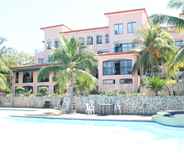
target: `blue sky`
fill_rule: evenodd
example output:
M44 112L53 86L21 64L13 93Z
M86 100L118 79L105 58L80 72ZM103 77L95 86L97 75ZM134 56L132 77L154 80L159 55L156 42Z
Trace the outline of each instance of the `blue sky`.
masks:
M168 10L167 5L168 0L104 0L2 0L0 7L0 22L1 20L0 29L0 36L5 37L8 41L8 45L15 48L20 51L30 52L34 52L35 49L41 49L42 47L43 33L40 29L40 27L51 25L61 24L65 24L70 27L75 29L80 28L102 26L107 24L107 19L103 14L104 12L120 10L129 9L142 8L146 8L149 15L156 13L178 14L175 10Z

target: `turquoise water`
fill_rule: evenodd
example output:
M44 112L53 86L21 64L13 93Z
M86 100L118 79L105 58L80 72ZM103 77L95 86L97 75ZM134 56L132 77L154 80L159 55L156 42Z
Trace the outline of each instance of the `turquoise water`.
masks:
M184 128L181 128L164 126L154 122L144 122L124 121L109 121L89 120L80 120L58 119L54 119L44 118L38 117L40 118L34 117L36 118L26 117L11 117L13 118L9 118L8 120L20 125L21 124L29 124L36 125L38 124L43 126L46 125L54 125L59 127L61 125L75 125L86 126L111 127L122 128L126 128L130 131L132 131L136 133L139 132L144 133L148 133L155 137L155 138L162 139L179 139L184 140Z
M11 111L1 110L0 114L6 114L5 116L0 116L0 150L1 154L0 161L5 162L19 161L20 162L31 162L35 161L54 162L75 162L73 161L88 162L100 161L109 162L123 162L121 161L130 162L157 162L155 161L171 162L175 161L179 162L183 162L184 150L184 128L168 127L152 122L116 121L106 121L84 120L71 120L59 119L37 118L13 117L7 115L17 115L25 112L23 111Z

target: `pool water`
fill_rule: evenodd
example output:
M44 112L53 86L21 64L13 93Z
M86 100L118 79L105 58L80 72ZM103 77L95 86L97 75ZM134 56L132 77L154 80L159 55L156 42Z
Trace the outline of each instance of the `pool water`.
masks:
M34 117L36 118L26 117L12 117L14 118L10 118L9 121L19 124L30 124L34 125L36 124L44 126L47 125L59 125L57 126L64 125L78 125L87 126L110 127L125 128L129 130L129 131L150 133L153 136L158 139L174 138L175 139L184 139L184 128L170 127L161 125L154 122L146 122L122 121L109 121L89 120L81 120L57 119L52 119L44 118L38 117L40 118Z
M4 162L8 161L31 162L71 162L75 161L86 162L135 162L153 162L158 161L169 162L173 161L184 162L184 128L166 127L153 122L149 122L107 121L71 120L57 119L33 118L14 117L0 117L0 126L1 130L0 135L0 161Z

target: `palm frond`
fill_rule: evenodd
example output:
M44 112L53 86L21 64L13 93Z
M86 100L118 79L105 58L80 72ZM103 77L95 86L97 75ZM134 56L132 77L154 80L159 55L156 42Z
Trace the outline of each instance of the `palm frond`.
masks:
M76 63L77 68L84 70L90 71L88 72L95 70L93 69L97 68L97 61L94 55L90 53L82 53L79 55L78 56L75 61Z
M182 9L183 11L184 7L184 0L170 0L168 4L168 6L169 8Z
M65 91L69 85L70 77L70 75L67 70L62 70L64 71L60 71L56 76L56 86L57 84L59 94L64 94Z
M6 75L4 75L0 73L0 91L7 91L8 88L7 84L8 86L7 80L5 76Z
M40 80L46 77L46 75L47 77L49 73L52 72L56 72L54 73L60 72L65 69L65 68L60 65L49 65L48 67L44 67L40 69L38 77L38 80Z
M178 31L183 31L184 29L184 19L178 17L166 15L160 14L161 15L154 14L156 15L153 15L150 17L151 21L155 24L164 24L171 25L176 27Z
M181 62L184 61L184 48L180 49L178 50L180 51L178 51L176 56L173 62L173 64L176 64Z
M66 53L66 51L61 48L57 48L59 49L56 49L52 55L51 55L49 59L50 63L60 64L67 65L70 61L71 63L71 59Z
M6 64L5 63L3 59L1 57L0 62L0 73L6 74L10 72L10 70Z
M77 74L76 77L76 88L79 92L83 92L88 93L96 88L97 79L92 75L85 71L81 70L77 70L76 73Z

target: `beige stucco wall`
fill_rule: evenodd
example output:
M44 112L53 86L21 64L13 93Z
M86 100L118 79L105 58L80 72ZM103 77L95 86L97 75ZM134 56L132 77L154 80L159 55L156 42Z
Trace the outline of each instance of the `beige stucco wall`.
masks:
M114 53L109 55L108 53L113 53L114 51L114 45L117 43L128 43L135 42L135 41L138 37L138 36L137 32L133 33L128 33L127 28L128 23L131 22L136 22L136 31L140 30L143 26L148 26L148 20L146 11L143 9L139 9L141 10L132 10L129 12L122 12L110 14L106 15L106 16L108 20L108 24L106 27L90 28L89 29L73 30L69 31L68 29L64 29L61 25L61 27L56 27L45 29L44 28L45 38L45 42L50 41L58 40L61 36L61 35L67 38L69 38L73 37L77 39L81 37L85 38L85 45L90 49L96 52L101 51L109 51L102 55L97 56L98 60L98 73L99 78L98 82L99 90L102 91L110 91L114 90L121 91L135 91L139 85L139 77L137 74L129 75L124 76L126 75L103 76L102 71L103 65L103 61L115 59L124 59L128 58L133 60L134 64L138 56L135 54L118 54ZM118 23L123 23L124 25L124 32L123 34L115 35L114 32L114 25ZM119 80L124 78L130 78L133 80L133 84L119 84ZM104 85L103 82L104 79L115 79L116 83L117 84L111 85ZM103 43L101 44L96 44L96 36L98 35L102 35L103 37ZM87 37L92 35L93 39L93 45L87 45ZM105 43L105 35L109 33L109 43ZM47 53L51 52L51 50L46 50L46 54ZM44 55L38 55L40 56L36 58L42 57Z
M115 91L124 92L122 91L129 92L136 91L139 86L140 82L140 79L137 73L130 75L108 75L104 76L103 73L103 62L109 60L115 60L126 59L130 59L133 61L133 65L135 63L137 58L137 54L133 53L120 53L118 54L113 54L101 55L97 56L98 62L98 78L99 76L98 82L98 86L100 91L104 92L104 91L108 92ZM125 78L134 80L133 81L133 84L120 84L119 81L121 79L125 79ZM115 84L103 84L103 80L105 79L113 79L115 80Z
M39 64L38 60L41 59L45 60L44 61L44 63L48 63L48 54L50 53L43 51L42 52L36 53L34 59L35 64Z
M144 11L134 11L136 12L120 13L109 15L107 15L107 16L109 20L109 27L110 35L111 41L110 39L111 50L113 50L114 46L114 44L119 43L123 43L134 42L138 37L137 31L138 31L143 27L147 26L148 25L148 21L146 15ZM119 23L123 23L124 31L122 34L115 35L114 32L114 25ZM130 22L136 22L136 33L128 33L127 30L127 24Z
M105 50L112 54L105 54L97 56L98 60L98 65L99 79L98 83L100 91L110 91L115 90L132 91L136 90L140 83L139 76L136 74L124 76L120 75L108 76L103 76L102 71L103 65L103 61L115 59L123 59L125 58L132 59L134 64L138 56L135 54L118 54L114 53L114 45L118 43L126 43L135 42L139 37L138 31L143 27L149 27L148 16L145 9L139 9L137 10L131 10L127 12L116 12L105 14L108 20L108 23L106 27L93 28L77 30L70 30L64 26L56 26L49 28L42 29L44 32L44 38L45 42L58 40L62 35L67 38L73 37L77 39L81 37L85 37L85 44L86 46L87 37L92 35L93 39L93 45L87 45L88 48L96 52ZM124 27L124 33L117 35L114 34L114 25L118 23L123 23ZM136 33L127 33L127 24L130 22L136 22ZM133 79L133 84L125 85L119 84L119 80L125 78L129 78ZM184 40L184 33L178 33L170 32L175 40ZM42 53L39 54L35 57L37 61L39 58L48 58L48 54L53 50L46 50ZM103 85L103 79L115 79L116 84L112 85ZM103 44L96 44L96 35L103 35ZM109 34L109 43L105 43L105 34ZM51 83L44 83L49 85L53 83ZM21 84L21 79L20 82Z
M90 49L96 52L99 51L103 51L105 50L110 52L110 43L105 43L105 35L110 33L108 32L110 32L108 27L104 27L100 28L97 28L89 30L83 30L77 31L79 30L75 31L62 33L60 34L67 38L71 38L73 37L77 39L79 39L81 37L85 38L85 45ZM98 35L102 35L103 39L102 37L102 44L96 44L96 36ZM86 44L87 42L87 38L88 36L92 36L93 38L93 45L88 45ZM110 37L109 39L111 39Z

